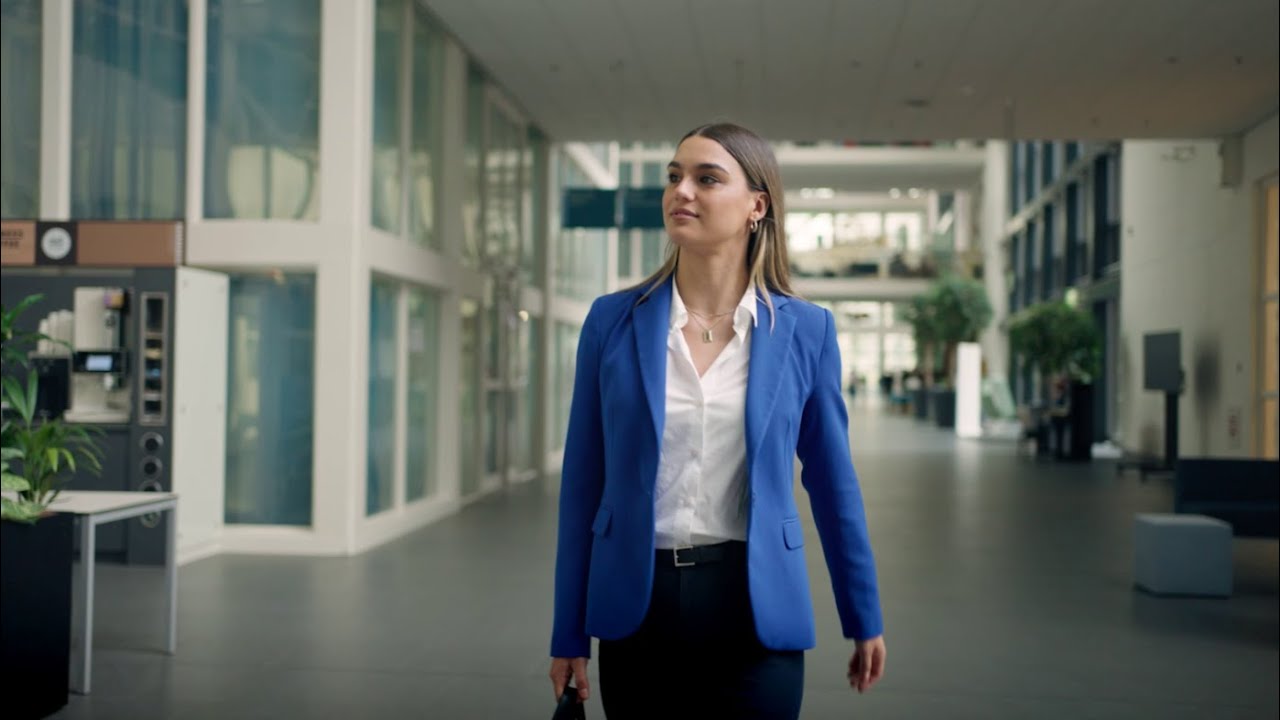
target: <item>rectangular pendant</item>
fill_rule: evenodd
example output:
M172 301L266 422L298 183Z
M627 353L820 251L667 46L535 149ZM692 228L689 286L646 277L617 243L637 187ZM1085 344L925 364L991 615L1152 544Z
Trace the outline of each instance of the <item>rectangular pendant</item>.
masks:
M709 343L713 342L713 335L711 330L704 330L702 333L702 341L705 343Z

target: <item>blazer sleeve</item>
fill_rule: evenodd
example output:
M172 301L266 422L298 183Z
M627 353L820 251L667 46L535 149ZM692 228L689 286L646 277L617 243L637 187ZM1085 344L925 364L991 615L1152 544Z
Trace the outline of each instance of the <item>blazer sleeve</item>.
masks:
M844 637L861 640L882 635L883 628L874 563L866 522L863 501L849 451L848 418L841 387L841 365L833 314L824 310L825 330L812 389L803 409L796 451L803 465L801 479L808 493L833 588Z
M604 453L599 378L602 347L596 303L586 318L577 348L575 378L562 466L555 578L554 616L551 647L551 657L589 657L591 653L590 638L585 631L587 583L593 536L591 526L600 503L604 482Z

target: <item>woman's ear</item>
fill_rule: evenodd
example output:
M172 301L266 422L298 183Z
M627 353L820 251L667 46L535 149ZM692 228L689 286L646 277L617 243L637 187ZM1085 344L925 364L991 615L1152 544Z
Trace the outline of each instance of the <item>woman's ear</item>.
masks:
M767 194L763 192L756 192L754 195L754 203L751 216L752 218L762 220L768 214L769 204L769 198Z

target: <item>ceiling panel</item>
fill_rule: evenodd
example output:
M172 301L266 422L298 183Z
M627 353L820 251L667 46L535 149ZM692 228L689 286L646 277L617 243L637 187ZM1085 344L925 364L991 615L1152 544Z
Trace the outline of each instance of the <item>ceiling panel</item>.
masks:
M1277 29L1280 2L1267 0L786 0L425 0L449 29L551 136L563 140L670 140L699 122L733 118L775 139L935 140L974 137L1066 138L1185 137L1240 132L1280 105Z

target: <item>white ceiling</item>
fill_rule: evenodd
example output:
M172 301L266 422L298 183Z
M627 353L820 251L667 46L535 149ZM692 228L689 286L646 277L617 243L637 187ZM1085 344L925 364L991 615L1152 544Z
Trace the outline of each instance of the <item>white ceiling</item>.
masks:
M424 0L446 26L545 131L557 140L674 140L697 124L721 118L741 122L773 140L933 140L967 138L1092 139L1219 136L1247 130L1280 106L1280 4L1275 0Z

